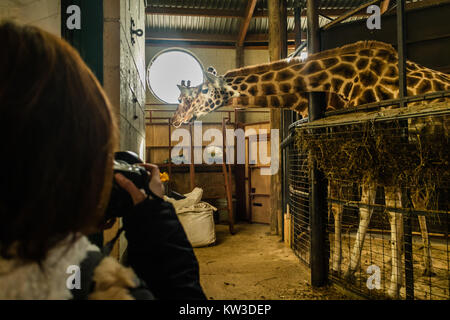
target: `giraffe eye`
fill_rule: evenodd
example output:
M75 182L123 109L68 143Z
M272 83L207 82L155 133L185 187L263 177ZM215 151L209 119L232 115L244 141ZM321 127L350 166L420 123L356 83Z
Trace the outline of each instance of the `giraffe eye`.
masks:
M206 89L202 89L202 93L205 94L209 93L208 92L208 88L204 88Z

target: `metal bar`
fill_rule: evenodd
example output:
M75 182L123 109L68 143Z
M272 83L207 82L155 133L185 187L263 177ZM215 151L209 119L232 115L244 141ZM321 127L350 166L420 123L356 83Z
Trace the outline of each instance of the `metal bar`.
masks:
M381 117L373 119L368 119L364 122L382 122L394 120L403 120L422 117L429 116L437 116L448 115L450 112L450 110L446 110L431 112L423 113L398 115L389 117ZM344 122L336 123L329 123L313 124L315 123L310 124L306 123L298 126L298 128L315 129L340 126L353 124L357 123L361 123L364 121L358 120L352 120L354 121L349 120Z
M414 278L413 255L412 236L411 215L403 215L404 223L403 221L404 243L404 250L405 258L404 256L405 266L405 278L406 300L414 300Z
M307 43L306 41L304 42L299 46L296 49L293 53L289 55L289 58L292 58L298 55L303 49L307 47Z
M385 100L377 102L369 103L365 104L352 108L326 112L326 116L338 115L358 112L359 111L365 111L382 107L388 106L399 105L402 101L405 103L415 102L424 100L428 100L438 98L450 97L450 91L439 91L431 93L422 95L411 96L405 97L402 99L393 99Z
M343 204L351 207L360 208L374 208L385 209L393 212L400 213L406 215L412 215L416 216L421 215L428 215L432 214L434 215L438 214L449 215L449 211L435 210L420 210L408 208L398 208L387 206L380 204L371 204L363 203L356 201L348 200L344 200L332 198L327 198L328 202Z

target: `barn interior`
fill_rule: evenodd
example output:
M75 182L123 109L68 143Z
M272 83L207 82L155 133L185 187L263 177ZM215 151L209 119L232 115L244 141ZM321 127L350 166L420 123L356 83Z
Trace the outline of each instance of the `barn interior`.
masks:
M75 47L98 78L115 108L120 132L120 149L135 152L142 160L159 166L167 199L174 205L199 262L201 283L208 298L221 300L386 299L450 300L449 206L450 24L450 0L184 0L0 0L1 17L35 25L64 38ZM281 68L289 68L290 61L313 62L316 53L370 40L390 44L398 54L394 64L398 71L394 96L374 101L355 100L355 105L339 110L326 109L325 90L305 91L308 102L302 115L290 109L294 104L285 103L283 108L262 104L241 104L237 98L228 105L186 119L186 123L174 123L177 111L185 116L189 110L181 110L180 94L211 79L245 67L266 65L279 60L288 61ZM425 91L408 90L412 81L409 60L426 68L416 79L425 86L427 72L438 72L441 85L433 84ZM70 28L67 21L71 14L67 9L71 4L81 7L81 29ZM112 255L120 261L126 259L127 240L123 235L113 248ZM120 221L112 228L93 238L100 246L114 237L120 227ZM373 87L376 96L375 84L361 84L362 89ZM245 73L238 85L249 80ZM273 77L267 83L281 82Z

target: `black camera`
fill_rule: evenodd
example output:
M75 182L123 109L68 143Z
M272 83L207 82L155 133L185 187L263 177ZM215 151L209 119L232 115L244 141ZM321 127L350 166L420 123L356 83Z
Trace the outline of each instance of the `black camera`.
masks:
M115 152L113 171L114 169L114 174L119 173L121 174L134 183L138 189L143 189L147 195L151 195L152 193L149 188L150 176L146 169L138 164L143 162L138 155L130 151ZM106 220L113 218L121 217L132 209L134 205L131 197L129 193L118 185L114 177L113 178L113 183L109 203L105 215Z

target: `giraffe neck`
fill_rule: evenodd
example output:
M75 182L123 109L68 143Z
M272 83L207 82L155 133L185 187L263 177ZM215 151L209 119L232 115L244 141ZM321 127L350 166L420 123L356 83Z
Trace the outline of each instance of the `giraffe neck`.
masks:
M382 43L371 41L357 43L340 48L326 51L313 55L304 62L298 59L282 60L267 64L239 69L231 71L224 75L228 90L234 94L239 93L239 98L228 101L227 105L248 107L288 108L303 114L307 112L308 97L307 92L327 92L328 109L339 109L347 107L353 107L361 104L396 98L398 97L398 57L396 51L389 45ZM448 89L450 81L448 76L408 61L407 66L407 83L409 95L421 94L431 91L439 91Z

